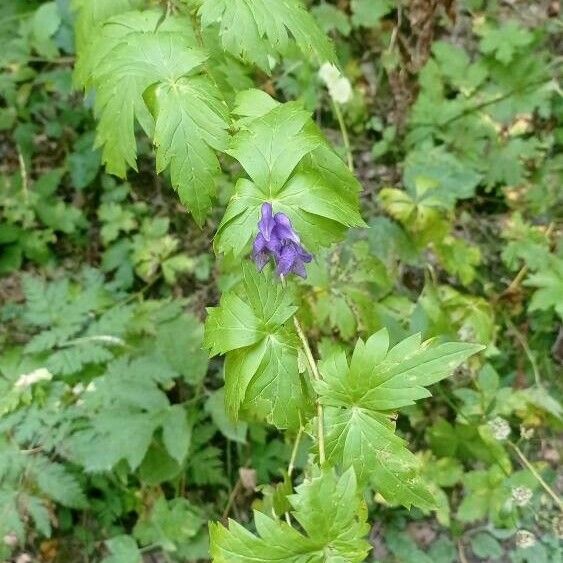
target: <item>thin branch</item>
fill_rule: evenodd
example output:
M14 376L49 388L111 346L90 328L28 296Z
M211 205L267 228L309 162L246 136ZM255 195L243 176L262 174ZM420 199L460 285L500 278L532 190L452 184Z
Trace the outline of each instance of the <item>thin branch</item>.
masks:
M26 164L21 150L18 144L17 151L19 164L22 183L22 190L26 205L29 201L29 183Z
M317 381L322 381L321 377L306 336L297 318L294 315L294 324L298 335L301 341L303 348L310 370L312 377ZM319 460L321 467L325 462L326 458L325 453L324 424L324 414L323 407L318 397L317 399L317 410L318 428L317 430L319 446Z
M516 444L509 441L508 444L515 452L524 466L529 470L544 489L552 498L556 503L560 510L563 511L563 502L558 496L555 492L545 481L539 473Z
M351 172L354 173L354 165L353 156L347 129L344 120L341 110L339 106L335 101L331 99L332 101L333 110L339 124L346 152L348 166Z

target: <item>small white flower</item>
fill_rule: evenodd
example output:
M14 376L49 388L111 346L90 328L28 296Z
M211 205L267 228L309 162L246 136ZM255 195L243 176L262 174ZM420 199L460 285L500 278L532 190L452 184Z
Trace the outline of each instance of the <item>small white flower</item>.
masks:
M87 392L92 392L96 390L96 385L94 381L91 381L87 386L85 390Z
M490 421L488 424L492 432L493 437L497 440L501 441L506 440L509 436L511 431L510 426L506 420L501 417L497 417Z
M85 389L84 384L81 382L80 382L72 388L72 393L76 396L77 396L83 393Z
M324 82L328 89L329 94L334 101L341 104L347 103L352 99L353 93L352 87L350 82L346 77L342 75L339 69L333 64L326 62L321 67L318 74L320 79Z
M523 425L520 425L520 435L522 439L528 440L532 438L534 434L534 428L527 428Z
M512 489L511 494L513 502L518 506L523 507L529 503L532 498L533 494L532 490L527 487L521 486Z
M525 549L531 547L536 544L536 539L535 535L527 530L518 530L516 534L516 543L517 547Z
M23 389L27 388L36 383L42 380L51 380L53 376L46 368L39 368L30 373L21 375L15 383L14 387L18 389Z

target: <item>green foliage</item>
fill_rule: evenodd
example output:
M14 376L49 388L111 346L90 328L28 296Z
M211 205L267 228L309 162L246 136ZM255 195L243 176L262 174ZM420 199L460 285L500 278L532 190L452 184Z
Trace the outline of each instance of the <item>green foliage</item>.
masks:
M220 0L73 0L39 1L15 0L0 5L0 139L3 157L0 177L0 560L139 562L145 558L173 561L392 561L450 563L462 559L558 562L561 520L556 482L557 449L563 411L559 399L563 274L560 238L562 110L553 55L558 27L553 8L472 0L464 4L395 3L385 0ZM307 279L279 278L270 264L260 274L248 257L264 202L286 215L313 261L307 264ZM329 74L351 95L337 97Z
M417 460L406 447L404 441L395 435L389 412L429 396L426 387L446 377L465 359L482 348L476 344L448 343L432 346L430 342L420 343L420 334L409 338L390 349L388 333L383 329L369 338L365 343L360 339L356 345L350 363L342 352L324 358L320 368L324 380L315 385L323 403L328 407L326 414L329 431L327 437L327 456L329 460L345 468L353 466L360 482L369 481L388 502L399 503L409 507L413 504L425 508L431 508L435 502L420 478Z
M231 521L228 530L219 524L211 524L212 557L218 562L245 562L254 560L300 562L342 561L359 562L364 560L369 549L369 544L361 538L367 533L368 529L363 518L365 511L356 495L356 481L352 470L347 471L338 479L332 471L317 472L296 489L296 494L291 496L289 500L294 510L292 514L306 534L300 533L285 523L277 522L261 512L254 512L255 522L259 536L253 535L235 521ZM330 514L331 518L318 518L319 514Z

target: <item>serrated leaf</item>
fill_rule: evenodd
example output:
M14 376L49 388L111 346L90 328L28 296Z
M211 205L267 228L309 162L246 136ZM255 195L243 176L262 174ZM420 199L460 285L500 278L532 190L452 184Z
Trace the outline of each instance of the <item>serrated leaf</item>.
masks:
M344 352L335 353L319 363L323 380L314 384L326 409L325 417L327 430L326 449L328 460L345 468L353 466L360 482L370 482L390 502L397 502L408 506L414 504L423 508L433 508L433 499L419 474L420 463L407 448L403 440L394 434L394 424L389 417L389 411L413 404L417 400L430 396L426 387L446 377L465 359L483 348L479 345L460 343L447 343L435 345L431 340L421 344L420 335L411 336L390 349L386 329L371 336L365 343L359 339L349 363Z
M243 178L238 181L216 236L216 247L223 252L233 251L236 255L240 254L257 230L261 207L264 202L271 202L275 212L282 211L291 219L293 226L308 250L313 251L342 237L346 228L364 225L358 210L359 184L343 162L330 148L305 111L296 103L291 102L274 107L259 117L245 121L244 127L234 136L229 153L239 160L252 180Z
M253 561L283 561L289 563L321 563L326 561L354 563L364 561L371 546L363 538L369 529L365 521L365 509L357 494L356 479L351 468L338 479L331 469L319 473L303 483L289 499L294 509L293 515L303 528L304 534L282 522L276 521L259 512L255 512L255 523L258 535L254 535L237 523L231 520L228 529L217 523L210 523L211 554L215 563L249 563ZM330 518L319 518L319 514L330 514Z
M39 459L32 469L39 489L53 500L65 506L73 508L84 508L87 503L86 498L81 487L76 479L62 464L50 462L45 459Z
M321 32L314 19L299 0L203 0L200 10L202 25L209 26L218 23L223 49L233 55L253 63L268 73L271 68L270 58L285 51L293 39L302 53L314 59L319 66L326 61L334 61L335 55L327 36Z
M555 256L551 256L546 266L526 279L525 285L537 288L532 297L529 307L530 311L554 309L561 319L563 319L563 260Z
M233 419L237 418L241 409L247 417L265 419L281 428L299 426L299 413L308 407L303 379L298 370L297 355L298 344L293 327L288 321L295 311L290 293L267 274L257 272L253 264L244 264L243 269L243 281L238 290L224 294L219 307L210 309L205 330L204 346L210 350L212 355L226 352L225 371L225 388L226 410Z
M170 167L172 185L178 193L181 201L193 215L197 223L201 226L211 207L211 198L215 192L215 178L221 170L214 150L226 150L228 139L226 110L219 100L219 93L208 78L201 76L186 77L159 85L154 92L154 108L155 118L154 143L157 149L157 173Z

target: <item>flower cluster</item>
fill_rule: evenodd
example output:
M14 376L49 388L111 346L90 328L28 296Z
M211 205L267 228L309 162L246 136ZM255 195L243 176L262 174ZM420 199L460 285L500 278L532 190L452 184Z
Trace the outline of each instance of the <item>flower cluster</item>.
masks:
M492 432L493 437L497 440L501 441L506 440L509 436L511 432L510 426L506 420L501 417L497 416L492 420L488 422L488 424Z
M271 203L263 203L261 210L261 217L258 223L259 231L253 244L253 258L259 270L262 270L272 256L277 266L278 275L286 275L290 273L294 273L304 278L306 277L305 263L311 262L312 256L301 245L299 237L293 228L290 220L285 214L280 212L274 215Z
M352 99L353 95L352 87L350 82L346 77L342 75L339 69L333 64L326 62L321 67L318 73L319 78L324 82L328 89L330 97L337 103L344 104L348 102Z
M524 507L529 503L533 496L532 490L527 487L520 486L518 487L512 488L511 493L512 499L515 504L520 507Z

